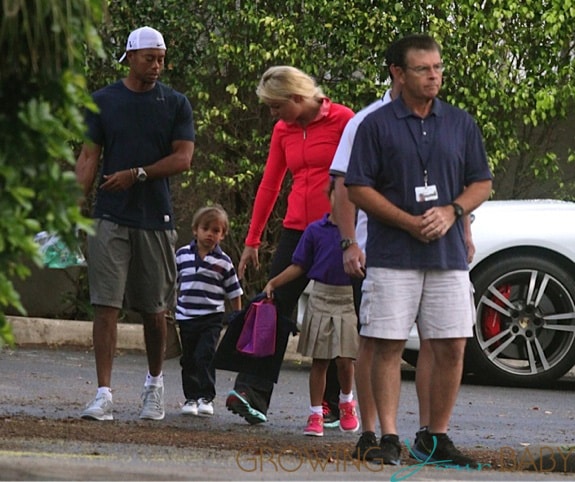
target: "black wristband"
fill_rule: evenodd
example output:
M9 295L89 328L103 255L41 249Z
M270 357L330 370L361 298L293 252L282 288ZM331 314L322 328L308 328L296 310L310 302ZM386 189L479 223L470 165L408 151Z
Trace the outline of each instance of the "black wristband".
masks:
M456 218L457 219L461 218L465 213L465 212L462 206L457 203L454 202L450 204L454 209L455 214Z

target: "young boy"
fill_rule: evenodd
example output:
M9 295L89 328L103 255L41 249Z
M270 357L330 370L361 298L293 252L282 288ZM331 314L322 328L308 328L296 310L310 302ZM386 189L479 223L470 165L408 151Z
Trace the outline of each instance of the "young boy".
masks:
M194 215L192 223L194 241L176 251L178 293L176 317L179 327L182 346L182 354L180 361L185 402L181 410L182 414L190 415L213 416L213 400L215 396L215 369L211 366L221 331L226 299L230 301L232 310L240 310L242 290L234 267L230 258L221 249L219 244L228 232L229 224L227 213L218 205L200 208Z

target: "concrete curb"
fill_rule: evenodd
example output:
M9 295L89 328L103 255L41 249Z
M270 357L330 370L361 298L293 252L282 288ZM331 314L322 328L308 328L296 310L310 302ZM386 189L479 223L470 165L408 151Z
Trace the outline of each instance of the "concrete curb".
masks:
M92 349L92 322L88 321L62 320L30 317L6 316L11 326L18 347L42 345L52 347L68 346L83 347L87 349ZM142 326L138 324L118 323L117 350L127 350L145 352ZM289 338L284 360L303 362L312 362L309 358L301 356L297 351L298 335Z

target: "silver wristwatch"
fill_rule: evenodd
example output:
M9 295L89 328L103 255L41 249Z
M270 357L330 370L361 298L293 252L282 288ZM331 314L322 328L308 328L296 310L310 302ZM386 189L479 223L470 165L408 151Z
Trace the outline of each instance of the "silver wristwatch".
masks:
M136 177L139 182L143 182L146 181L148 176L147 173L143 167L139 167L137 168Z

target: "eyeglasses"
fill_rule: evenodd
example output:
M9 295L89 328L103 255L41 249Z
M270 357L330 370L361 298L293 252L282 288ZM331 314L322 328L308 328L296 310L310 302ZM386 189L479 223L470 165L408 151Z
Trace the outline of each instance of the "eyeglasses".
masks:
M416 75L421 76L428 74L430 74L432 70L436 73L439 74L443 73L445 68L443 63L439 63L432 66L418 66L414 67L406 66L405 68L413 71Z

